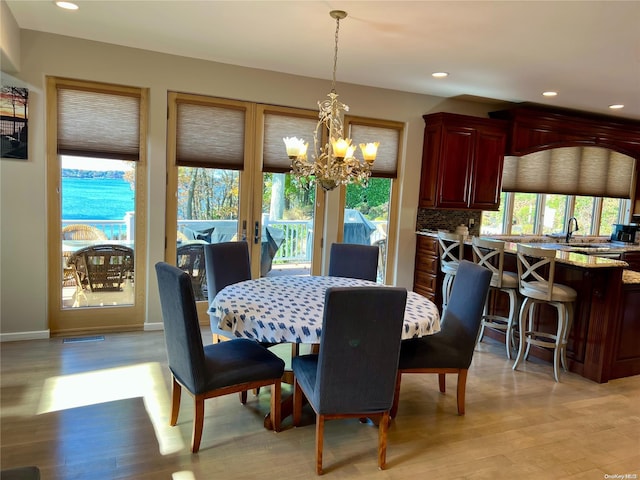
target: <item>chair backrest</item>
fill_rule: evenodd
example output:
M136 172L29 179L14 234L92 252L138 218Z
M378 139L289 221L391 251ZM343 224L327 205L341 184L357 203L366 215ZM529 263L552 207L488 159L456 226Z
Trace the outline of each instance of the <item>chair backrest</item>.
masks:
M189 243L178 246L177 251L177 266L189 275L191 279L194 292L197 300L204 300L206 293L206 265L204 251L205 244L197 243Z
M444 232L438 232L438 238L440 254L440 259L441 265L444 264L459 263L463 258L464 249L463 244L464 239L462 235L454 233Z
M208 292L208 299L210 305L216 294L226 286L251 279L251 269L248 244L244 241L228 242L210 244L204 246Z
M63 240L108 240L106 234L101 230L93 226L84 224L71 224L62 228L62 236Z
M543 293L547 301L551 301L553 293L553 288L555 272L555 250L533 247L517 244L517 264L519 292L525 296L529 290L535 291L538 295Z
M464 363L468 367L471 362L482 318L483 311L492 275L490 270L475 264L466 260L462 260L458 268L453 285L450 299L442 319L442 330L437 334L452 338Z
M472 250L474 263L489 269L492 273L491 286L501 288L503 275L504 261L504 253L505 245L504 241L491 239L484 239L477 237L473 237L472 242Z
M164 328L164 333L167 351L169 368L178 381L195 394L204 392L205 378L204 350L193 291L189 275L180 269L165 262L158 262L155 266L157 276Z
M377 277L379 250L377 246L341 243L332 243L330 253L329 276L346 277L367 280L375 282Z
M348 287L344 288L329 288L326 293L321 340L313 402L319 413L346 413L383 412L391 407L398 364L400 344L407 293L405 288L387 287Z
M126 246L113 244L104 244L86 247L75 252L70 258L68 262L69 264L73 263L77 271L82 272L86 274L91 292L110 291L120 291L121 286L125 279L128 272L132 272L134 267L134 252L132 248Z

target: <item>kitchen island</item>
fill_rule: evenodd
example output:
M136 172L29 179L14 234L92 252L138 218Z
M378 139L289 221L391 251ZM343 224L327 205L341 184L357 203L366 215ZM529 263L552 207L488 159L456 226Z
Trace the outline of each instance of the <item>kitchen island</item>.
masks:
M550 241L543 245L523 238L520 243L541 247L556 249L556 282L567 285L575 289L578 295L574 310L574 318L567 345L568 370L602 384L614 378L640 374L640 344L637 340L640 335L640 274L624 270L629 266L626 261L577 252L574 246ZM542 305L535 310L534 329L553 333L556 328L556 313L552 306ZM505 270L517 272L516 259L517 242L505 241ZM507 304L501 293L493 296L490 306L497 314L506 314ZM532 346L530 355L551 362L552 353L546 349ZM609 249L621 252L622 258L626 252L640 252L640 246L630 246L612 245ZM504 342L504 332L488 329L487 335ZM468 244L464 256L471 260L471 249ZM435 234L418 232L419 236L435 237ZM586 250L605 248L606 247L582 247Z

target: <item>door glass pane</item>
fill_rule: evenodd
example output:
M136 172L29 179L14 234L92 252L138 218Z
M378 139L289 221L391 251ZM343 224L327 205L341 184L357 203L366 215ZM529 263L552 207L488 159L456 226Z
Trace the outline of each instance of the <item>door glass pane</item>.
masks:
M316 194L316 184L314 178L298 178L288 173L263 173L262 216L261 276L290 275L310 275L313 254L314 209Z
M61 260L63 264L62 295L63 308L122 306L134 304L135 266L134 256L135 236L135 174L136 162L67 156L61 156L62 248Z
M533 193L514 193L514 203L512 225L511 232L515 235L529 235L533 234L534 230L536 214L536 206L537 194Z
M191 277L195 297L197 301L207 300L206 276L204 258L204 244L237 241L239 206L239 171L222 169L187 167L178 167L177 206L177 266L187 272Z
M379 248L377 282L384 283L386 264L387 240L391 186L391 179L385 178L371 178L366 187L355 184L349 184L346 188L346 196L343 231L343 243L374 245Z
M500 206L498 211L482 211L481 228L480 233L483 235L492 235L503 234L503 223L504 211L506 203L506 192L501 192Z
M545 235L566 233L566 224L565 215L568 196L566 195L547 194L545 197L544 217L542 229L542 234Z

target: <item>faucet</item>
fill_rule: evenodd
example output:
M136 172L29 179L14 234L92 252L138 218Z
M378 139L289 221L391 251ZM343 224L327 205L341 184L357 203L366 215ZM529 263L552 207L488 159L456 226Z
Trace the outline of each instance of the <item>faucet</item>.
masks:
M578 223L576 217L571 217L568 221L567 227L566 242L568 243L571 239L572 235L574 232L579 230ZM572 222L573 221L575 225L574 229L571 228Z

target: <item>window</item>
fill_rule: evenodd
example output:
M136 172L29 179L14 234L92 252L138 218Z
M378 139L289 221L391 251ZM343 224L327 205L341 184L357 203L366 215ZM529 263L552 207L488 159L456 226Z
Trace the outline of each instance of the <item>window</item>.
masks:
M540 235L565 234L568 218L576 217L580 230L580 235L608 236L613 232L613 224L624 223L628 220L630 209L630 200L626 199L527 193L503 192L501 198L501 204L499 212L485 211L482 215L481 234L486 235L502 234L507 235Z

